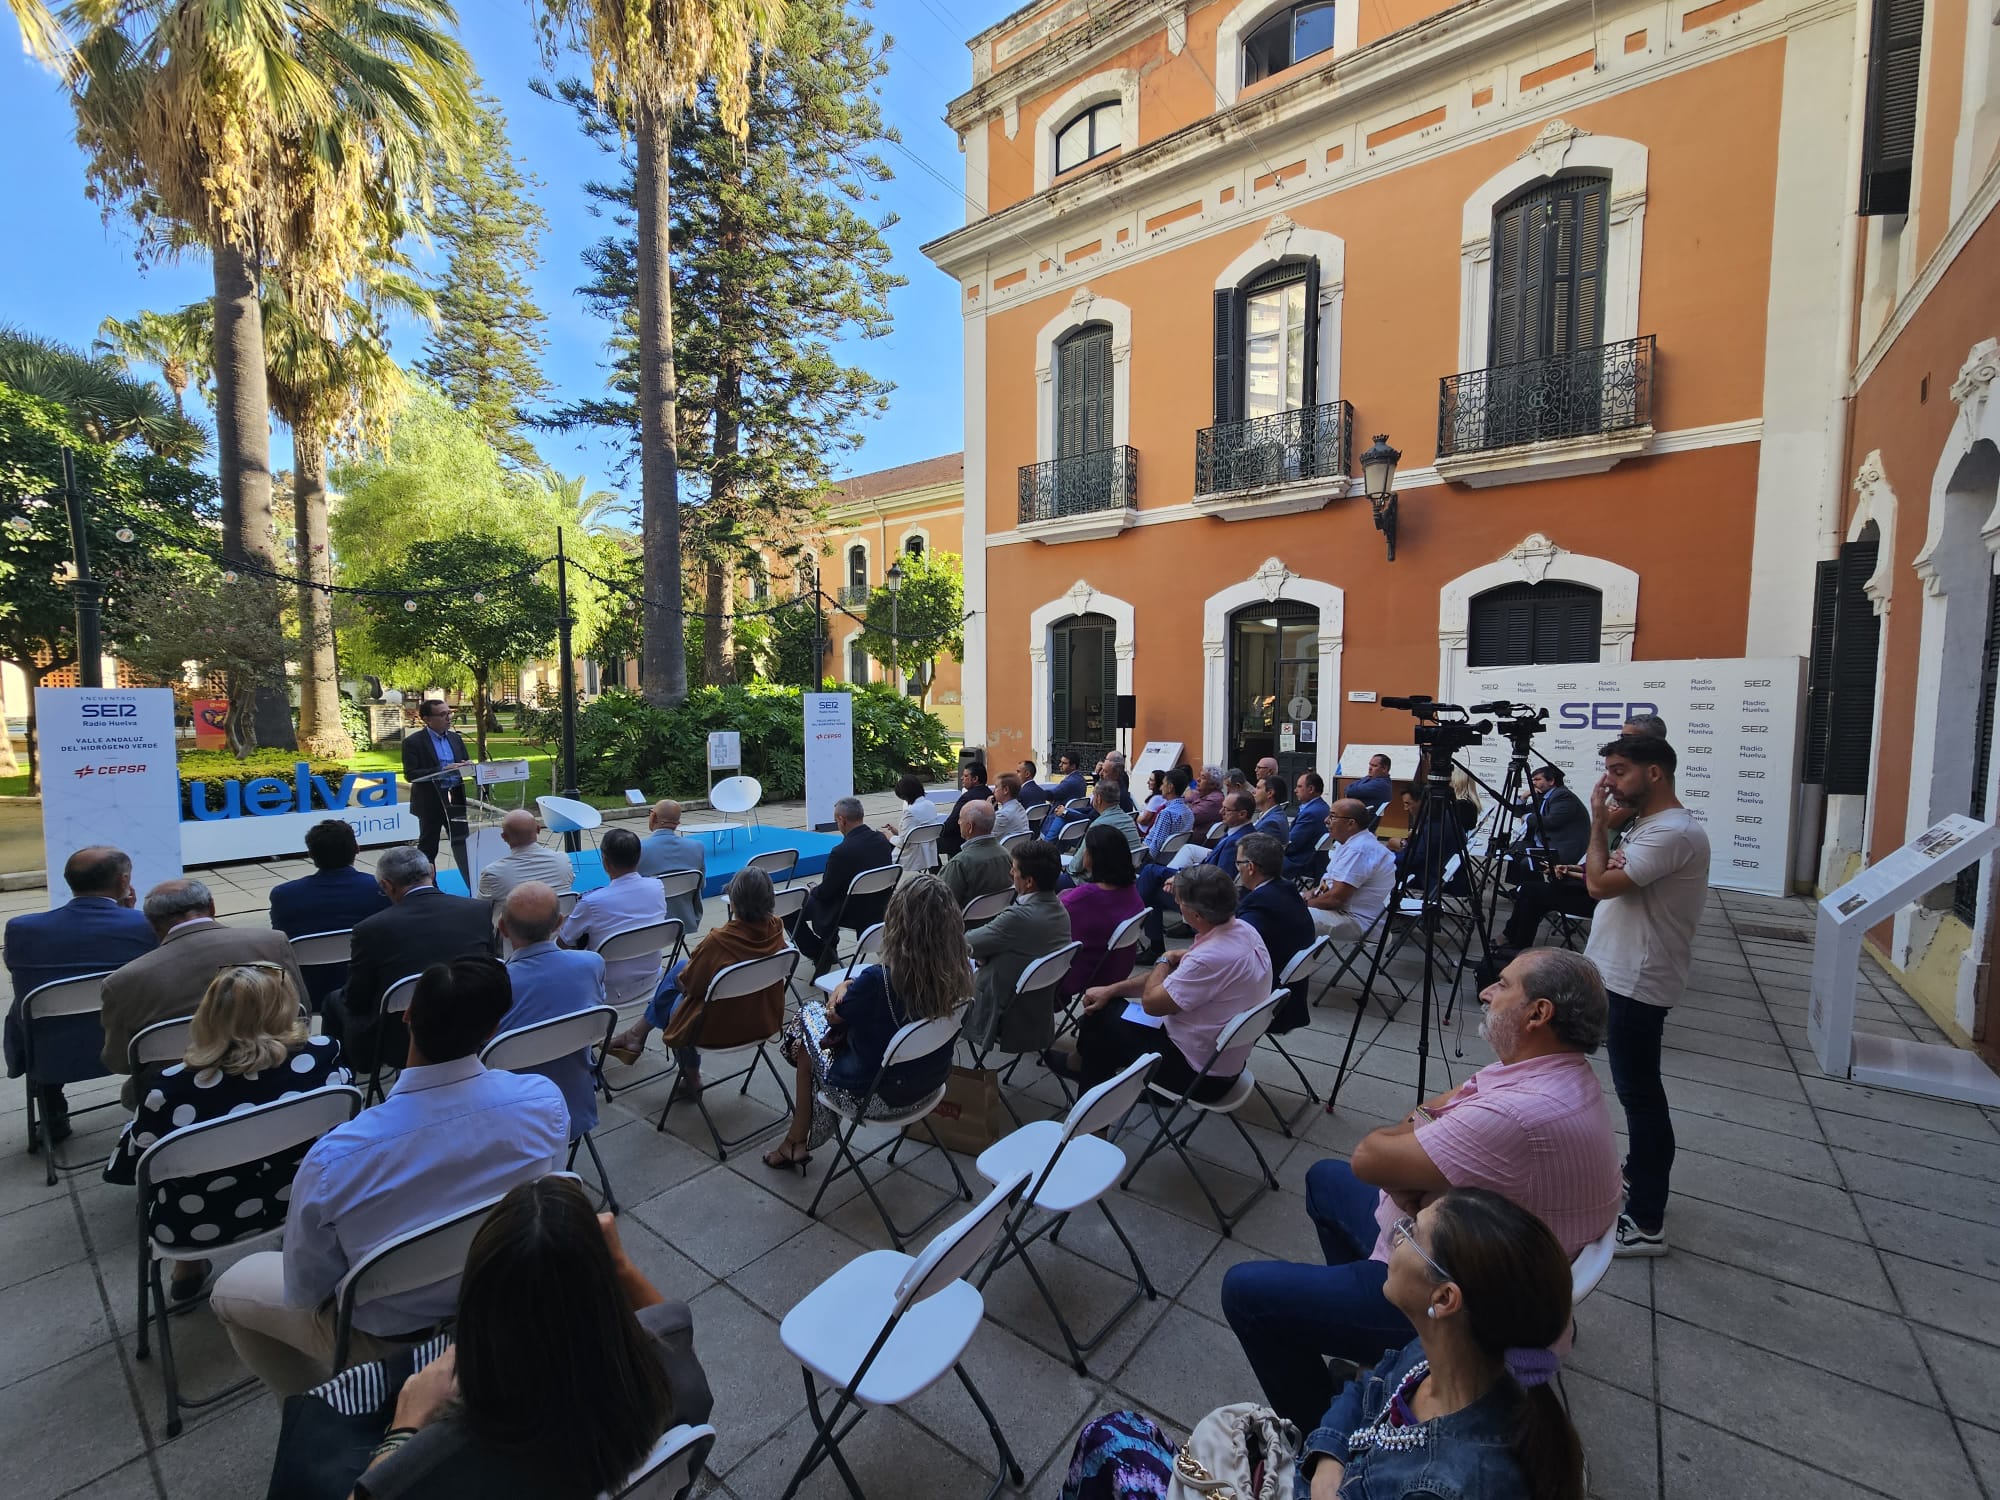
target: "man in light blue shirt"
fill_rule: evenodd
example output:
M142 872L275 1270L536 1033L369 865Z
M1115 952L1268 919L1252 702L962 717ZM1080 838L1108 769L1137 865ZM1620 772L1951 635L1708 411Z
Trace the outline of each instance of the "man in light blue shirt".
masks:
M565 1165L570 1124L560 1091L546 1077L489 1071L477 1059L511 1005L506 969L493 959L475 956L432 967L416 987L408 1012L409 1062L385 1102L327 1133L307 1153L290 1188L284 1249L248 1254L217 1279L211 1305L244 1364L280 1397L310 1389L330 1374L336 1319L332 1300L341 1278L380 1246L422 1226L480 1205ZM379 1358L454 1314L457 1277L356 1307L349 1359L357 1363Z
M1193 807L1184 799L1193 781L1191 770L1183 764L1174 768L1169 775L1167 800L1155 815L1145 838L1144 845L1148 860L1163 862L1172 857L1162 853L1167 841L1178 833L1192 831L1194 819Z
M555 889L545 883L530 881L516 886L504 902L500 931L512 948L506 965L512 992L512 1005L498 1029L504 1032L569 1015L605 1003L605 961L594 952L561 949L553 940L562 918ZM555 1061L526 1070L539 1074L559 1086L567 1109L572 1140L596 1128L599 1107L587 1048Z
M699 838L685 836L678 832L683 810L678 802L668 799L655 804L649 816L649 835L642 840L638 871L642 876L655 877L675 872L691 870L705 874L705 846ZM690 895L669 899L666 908L667 915L682 922L685 933L691 941L700 924L702 911L702 888L698 885Z
M665 922L667 915L663 892L658 879L638 874L642 841L629 829L615 828L603 834L598 851L609 884L587 892L564 921L557 938L564 947L598 949L613 935L635 928ZM606 961L606 985L612 1004L624 1005L653 995L663 963L663 949Z

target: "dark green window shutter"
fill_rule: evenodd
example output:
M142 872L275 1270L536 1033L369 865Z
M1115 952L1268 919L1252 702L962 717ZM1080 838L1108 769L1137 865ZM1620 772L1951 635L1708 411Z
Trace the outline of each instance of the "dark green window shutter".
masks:
M1903 214L1909 209L1920 84L1924 0L1875 0L1866 100L1859 212L1863 215Z
M1115 699L1117 691L1116 631L1107 624L1100 632L1102 656L1102 689L1106 703L1105 723L1109 727L1115 720Z
M1603 343L1603 292L1608 242L1608 177L1573 175L1532 187L1496 212L1493 233L1489 365L1499 366L1592 347Z
M1838 561L1828 558L1816 564L1813 619L1805 721L1802 781L1811 784L1823 783L1826 765L1828 721L1832 690L1832 677L1838 573Z
M1070 716L1070 656L1072 648L1072 631L1068 625L1059 625L1051 632L1050 663L1051 711L1051 738L1056 741L1065 741L1073 738Z
M1056 458L1071 458L1110 447L1112 390L1110 347L1111 331L1107 325L1091 324L1068 336L1057 349Z
M1491 319L1489 366L1511 364L1527 357L1523 352L1522 297L1524 274L1524 229L1530 205L1522 200L1496 214L1492 243L1492 268Z
M1978 702L1969 813L1973 818L1983 820L1988 816L1986 788L1991 762L1995 726L1995 692L2000 683L2000 587L1988 582L1987 619ZM1955 882L1954 912L1969 925L1976 921L1981 863L1961 871Z
M1239 420L1242 347L1239 329L1241 299L1237 289L1227 289L1214 292L1214 317L1213 416L1217 426Z
M1547 353L1565 353L1602 344L1603 276L1607 246L1606 217L1608 178L1565 179L1557 185L1565 190L1556 201L1550 299L1552 326Z
M1602 603L1600 592L1587 586L1557 581L1534 585L1524 583L1501 586L1473 598L1469 609L1467 651L1468 666L1475 667L1593 662L1599 659Z
M1332 399L1332 394L1322 397L1317 389L1318 343L1318 306L1320 291L1320 268L1316 257L1305 261L1304 310L1304 364L1302 388L1302 407L1309 412L1323 401ZM1306 424L1305 431L1311 431L1311 424Z
M1879 544L1871 526L1868 536L1841 546L1837 561L1835 621L1824 787L1827 794L1866 794L1869 786L1869 756L1872 734L1880 622L1864 589L1877 564Z

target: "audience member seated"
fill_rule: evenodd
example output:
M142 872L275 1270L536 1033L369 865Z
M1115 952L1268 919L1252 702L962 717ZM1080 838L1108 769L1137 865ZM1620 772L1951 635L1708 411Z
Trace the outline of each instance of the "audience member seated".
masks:
M114 969L152 950L158 944L153 926L136 907L129 855L111 846L87 846L68 856L63 875L72 899L48 911L22 913L7 920L4 933L4 955L12 996L4 1027L4 1053L7 1077L20 1077L27 1069L27 1055L20 1008L24 995L43 984ZM38 1052L36 1074L30 1081L40 1114L35 1133L58 1143L72 1135L64 1084L101 1076L102 1027L97 1015L55 1017L37 1027ZM40 1140L31 1138L30 1150L40 1150Z
M1226 799L1222 821L1215 826L1223 832L1214 845L1204 856L1191 847L1183 850L1180 865L1199 864L1212 865L1234 878L1237 865L1237 852L1243 838L1249 833L1254 803L1248 793L1237 793ZM1136 961L1146 967L1157 961L1165 949L1163 913L1173 908L1173 896L1166 886L1173 870L1167 864L1149 863L1138 874L1137 885L1142 901L1150 910L1144 927L1146 947Z
M854 878L865 870L894 863L889 842L880 832L867 827L859 798L845 797L833 803L833 822L842 840L828 855L820 880L811 889L803 908L793 918L790 930L799 949L812 966L814 976L827 972L836 961L839 936L837 921L856 933L882 919L888 898L874 894L847 904L842 918L843 901ZM984 802L965 802L965 806L977 806L991 814Z
M1071 940L1070 917L1057 892L1060 864L1057 851L1033 839L1011 848L1010 877L1017 899L1001 913L966 934L971 956L978 961L974 1004L966 1021L965 1036L978 1049L996 1043L1003 1053L1038 1052L1054 1043L1054 990L1030 1006L1016 1004L1015 985L1030 962L1057 950Z
M1306 1431L1332 1398L1328 1357L1369 1365L1409 1341L1411 1322L1384 1294L1396 1220L1451 1187L1481 1187L1503 1195L1548 1223L1568 1259L1610 1229L1621 1209L1620 1154L1601 1086L1588 1060L1605 1039L1609 1004L1594 966L1579 954L1536 948L1517 957L1479 999L1486 1012L1481 1029L1499 1060L1416 1110L1400 1124L1374 1130L1356 1146L1351 1161L1323 1160L1307 1172L1307 1207L1320 1239L1325 1265L1248 1261L1230 1269L1222 1286L1222 1307L1272 1407Z
M993 835L998 840L1029 832L1029 826L1026 807L1019 799L1020 780L1014 773L1004 772L995 778L993 803L994 813Z
M219 969L233 965L270 965L279 970L292 988L295 1006L305 1005L306 988L286 935L269 929L230 927L216 921L213 897L204 883L186 878L163 881L148 892L142 908L158 940L158 946L124 964L103 981L102 1066L114 1074L127 1074L129 1042L139 1031L155 1022L192 1016ZM127 1078L120 1099L128 1109L138 1104L137 1079Z
M1115 832L1126 841L1128 851L1136 862L1143 845L1142 837L1132 815L1119 808L1118 785L1112 781L1100 781L1091 791L1093 812L1089 824L1090 832L1100 828ZM1071 853L1066 872L1074 879L1079 875L1088 841L1087 832L1085 840Z
M1215 765L1206 765L1195 779L1192 790L1183 794L1191 809L1191 830L1197 839L1204 837L1210 827L1221 819L1224 799L1224 769Z
M1390 841L1388 846L1397 853L1397 882L1420 894L1425 885L1441 883L1446 892L1460 896L1470 890L1470 871L1463 858L1449 880L1442 877L1466 843L1464 837L1478 821L1479 803L1453 792L1446 797L1448 823L1440 823L1426 806L1430 795L1427 787L1413 782L1405 793L1405 807L1411 831L1406 838Z
M535 814L521 808L506 812L499 829L509 853L480 870L476 895L489 901L502 901L516 886L529 881L542 883L559 892L571 890L575 875L567 854L539 843L541 825Z
M305 850L316 868L313 874L275 886L270 893L270 925L290 937L352 929L391 904L373 875L356 867L359 848L353 826L342 819L325 819L306 831ZM347 964L314 965L305 973L309 1003L314 1010L320 1009L326 996L346 984Z
M224 967L209 983L195 1011L183 1060L147 1074L136 1114L114 1147L102 1174L107 1183L135 1185L138 1161L156 1141L176 1130L327 1085L350 1081L336 1042L310 1033L289 980L275 964ZM160 1206L153 1233L161 1245L181 1247L226 1237L287 1193L306 1148L302 1146L252 1166L155 1184ZM180 1261L173 1264L171 1291L175 1302L194 1297L207 1277L208 1261Z
M1080 944L1062 987L1065 994L1075 995L1094 984L1113 984L1129 975L1137 949L1128 946L1120 959L1108 960L1109 940L1120 924L1142 910L1130 845L1120 830L1101 820L1089 828L1078 854L1077 882L1059 893L1069 917L1071 938Z
M991 803L968 803L959 812L962 841L960 852L945 863L939 874L961 907L979 896L1006 889L1011 881L1011 869L1006 850L1001 848L994 833L995 809Z
M840 1122L838 1112L817 1100L819 1094L835 1095L850 1112L859 1113L867 1100L867 1118L890 1125L906 1119L946 1083L954 1048L942 1048L927 1057L881 1069L890 1042L901 1027L912 1022L950 1017L973 992L974 982L958 907L939 877L918 874L901 880L886 907L881 958L842 983L828 1003L807 1002L785 1029L784 1054L796 1071L793 1118L782 1142L761 1159L773 1169L808 1165L811 1150L831 1138Z
M1254 805L1253 827L1256 832L1270 834L1278 838L1282 844L1289 839L1291 819L1286 810L1287 790L1281 778L1273 776L1258 779L1253 783L1252 790Z
M609 1051L629 1066L637 1062L652 1028L663 1030L663 1043L676 1055L679 1071L671 1097L676 1100L696 1096L702 1089L698 1051L691 1041L699 1027L704 1044L719 1049L756 1043L776 1035L784 1016L785 986L781 983L726 1004L705 1025L698 1019L709 988L718 973L731 965L769 956L784 949L788 940L781 920L775 914L775 891L766 872L745 867L732 878L728 891L729 919L702 937L689 955L664 976L642 1019L614 1040Z
M1016 765L1015 772L1019 785L1017 795L1024 808L1031 809L1036 806L1046 804L1050 799L1049 791L1036 781L1037 770L1034 760L1023 760Z
M504 1032L569 1015L606 1003L606 963L594 952L563 949L554 940L563 919L554 887L531 880L514 887L503 904L499 932L512 948L505 963L513 1001L498 1029ZM588 1047L531 1070L554 1082L563 1095L573 1140L596 1128L598 1116L596 1082Z
M1259 759L1253 773L1253 782L1259 782L1269 779L1278 779L1282 782L1281 772L1277 760L1271 756L1266 756Z
M1187 765L1180 765L1170 770L1167 781L1166 800L1156 812L1145 833L1143 858L1148 862L1170 860L1172 856L1162 852L1169 840L1179 834L1192 832L1193 811L1186 795L1192 783L1193 772Z
M603 834L598 850L608 884L585 893L562 923L558 939L563 947L596 949L617 933L665 921L668 915L659 879L638 873L643 847L636 833L616 827ZM605 988L611 1004L622 1006L651 994L657 985L659 971L666 955L664 951L605 961Z
M1525 819L1512 851L1509 871L1515 884L1546 874L1552 866L1574 866L1581 863L1589 838L1590 814L1579 797L1565 786L1565 774L1559 766L1536 767L1529 776L1531 796L1511 805L1511 810Z
M1065 811L1071 803L1089 800L1090 790L1074 756L1065 752L1058 760L1068 770L1056 787L1050 790L1051 811L1041 824L1040 837L1051 842L1056 840L1065 824L1081 820L1088 821L1094 814L1089 810ZM1116 805L1118 799L1115 794L1112 802Z
M1288 834L1283 878L1295 880L1320 878L1326 868L1327 856L1316 849L1318 842L1327 831L1329 808L1323 796L1324 782L1316 771L1305 771L1296 778L1295 793L1299 804Z
M682 807L676 800L664 799L654 805L649 816L647 837L642 840L638 874L651 878L692 870L705 876L706 847L700 838L680 834ZM698 883L692 892L667 902L666 915L682 922L685 931L690 937L699 928L702 918L702 885Z
M1390 849L1368 831L1368 807L1354 798L1342 798L1330 808L1326 827L1335 841L1320 885L1305 898L1315 927L1337 944L1357 941L1373 927L1393 896L1397 878L1397 861Z
M669 1427L709 1421L714 1405L708 1381L694 1349L690 1308L662 1296L623 1250L613 1216L593 1213L584 1192L572 1179L550 1177L513 1188L490 1214L472 1242L458 1287L454 1344L391 1391L386 1372L407 1368L409 1357L348 1378L354 1389L382 1392L388 1432L354 1486L355 1500L474 1500L503 1495L575 1500L616 1493Z
M1252 833L1243 838L1234 851L1235 872L1241 889L1237 913L1238 919L1257 930L1271 959L1274 985L1297 954L1311 945L1316 935L1314 917L1294 885L1282 878L1284 846L1275 835ZM1284 1033L1310 1022L1307 985L1294 986L1276 1014L1271 1030Z
M309 1149L292 1185L283 1250L252 1253L223 1271L210 1302L241 1360L279 1397L310 1389L329 1374L336 1327L335 1290L347 1272L386 1242L564 1167L570 1126L559 1089L540 1075L488 1071L477 1057L511 1006L506 968L488 956L434 964L424 971L408 1010L408 1063L384 1102L329 1132ZM379 1358L452 1315L458 1287L451 1281L357 1307L350 1350L355 1361ZM522 1288L521 1304L537 1300Z
M908 835L920 828L941 823L943 815L927 794L923 781L914 775L905 775L895 783L894 794L905 809L901 824L885 823L881 831L890 838L895 861L908 873L920 873L934 868L937 862L936 841L910 841Z
M435 888L433 865L414 844L387 850L378 860L374 876L393 905L356 925L352 942L353 951L346 988L328 996L323 1006L323 1028L341 1044L349 1065L361 1073L374 1069L378 1056L391 1065L401 1058L409 1045L403 1019L379 1014L384 993L398 980L423 971L428 965L464 956L491 955L497 950L490 902L442 893Z
M1502 942L1506 948L1517 952L1534 945L1543 921L1555 912L1579 918L1590 918L1594 913L1597 902L1589 894L1580 865L1571 864L1552 866L1546 878L1532 878L1512 891L1512 908L1503 929ZM1614 862L1610 868L1623 868Z
M992 790L986 783L987 769L983 761L974 760L961 766L959 775L960 795L946 819L939 841L941 857L948 858L957 855L964 838L959 816L967 805L974 802L987 803L992 802Z
M1058 808L1084 796L1087 790L1086 781L1080 762L1074 753L1065 751L1056 755L1057 782L1048 792L1048 800Z
M1308 1421L1295 1475L1295 1500L1336 1500L1336 1496L1403 1497L1477 1496L1482 1500L1583 1500L1583 1458L1580 1441L1550 1383L1560 1364L1552 1351L1571 1319L1571 1274L1560 1247L1541 1220L1495 1193L1463 1187L1447 1191L1417 1214L1395 1221L1384 1296L1418 1332L1417 1338L1347 1384L1314 1426ZM1078 1440L1061 1500L1116 1500L1169 1493L1178 1448L1165 1433L1138 1412L1120 1412L1088 1423Z
M1141 801L1134 820L1143 832L1149 828L1160 810L1168 802L1167 772L1161 768L1149 772L1146 796Z
M1388 755L1376 754L1369 758L1367 774L1350 784L1345 795L1360 801L1372 809L1391 800L1394 789L1391 777L1391 764Z
M1197 935L1190 947L1170 953L1157 964L1118 983L1091 987L1083 996L1084 1012L1078 1031L1078 1072L1087 1086L1108 1080L1147 1052L1162 1056L1151 1081L1176 1092L1186 1090L1210 1059L1222 1030L1237 1016L1269 1000L1273 989L1269 956L1255 929L1236 919L1237 897L1234 881L1214 866L1197 866L1175 873L1172 884L1180 914ZM1249 1047L1238 1046L1221 1055L1192 1097L1205 1103L1225 1094L1248 1060ZM1146 1015L1165 1018L1157 1027L1125 1018L1125 1001L1136 1000ZM1064 1064L1052 1055L1049 1065L1059 1068Z

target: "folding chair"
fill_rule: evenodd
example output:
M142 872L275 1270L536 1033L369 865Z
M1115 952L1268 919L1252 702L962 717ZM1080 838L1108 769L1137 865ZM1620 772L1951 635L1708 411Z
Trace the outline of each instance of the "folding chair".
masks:
M1006 1484L1022 1485L1025 1478L989 1406L960 1361L985 1314L982 1294L963 1278L989 1250L1013 1200L1027 1184L1025 1173L997 1186L979 1206L937 1235L920 1257L882 1249L861 1254L799 1301L781 1323L780 1336L788 1351L801 1362L815 1437L781 1497L789 1500L820 1462L832 1461L854 1500L864 1500L863 1492L839 1447L870 1408L904 1405L952 1371L982 1415L997 1448L1000 1470L987 1496L994 1500ZM816 1377L838 1392L838 1399L824 1412Z
M1089 827L1089 823L1072 821L1065 824L1059 832L1055 841L1059 852L1065 858L1083 843Z
M855 1135L867 1119L867 1106L875 1101L882 1074L897 1064L912 1062L955 1047L960 1025L955 1015L906 1024L894 1034L858 1113L851 1113L835 1096L822 1092L816 1098L841 1117L842 1124L833 1137L836 1158L806 1212L814 1218L828 1188L841 1176L851 1171L858 1178L898 1250L951 1207L954 1201L971 1201L972 1194L950 1152L944 1148L928 1118L946 1093L943 1086L916 1107L891 1123L902 1128L864 1154L856 1157L852 1148ZM862 1165L883 1151L890 1151L891 1173L885 1173L881 1182L909 1165L895 1163L894 1150L906 1138L903 1131L919 1123L951 1171L959 1193L947 1195L935 1209L905 1230L896 1225Z
M396 980L385 990L380 1007L380 1016L401 1015L407 1012L414 989L422 975L412 974ZM370 1107L384 1098L382 1073L384 1061L378 1036L374 1065L370 1072L364 1103Z
M603 1496L600 1500L670 1500L689 1488L702 1471L716 1436L714 1426L682 1424L669 1429L614 1495Z
M844 967L813 978L814 987L830 998L841 984L851 979L879 956L883 942L884 923L875 923L861 933Z
M1048 802L1033 804L1027 810L1027 814L1031 832L1039 835L1042 824L1050 813L1051 807Z
M1184 830L1172 835L1162 843L1150 862L1160 864L1170 865L1175 857L1190 843L1192 830Z
M715 1143L719 1161L726 1160L727 1151L758 1137L791 1118L792 1083L770 1061L766 1048L780 1033L776 1031L754 1043L719 1049L727 1053L753 1052L743 1069L704 1083L701 1092L691 1095ZM754 995L776 986L789 990L790 980L802 954L789 944L774 954L733 964L718 971L705 992L689 1045L699 1049L703 1032L715 1007ZM709 1090L741 1077L740 1097L745 1095L760 1060L777 1085L787 1105L763 1122L732 1138L723 1138L710 1113L705 1099ZM672 1097L662 1106L655 1130L663 1132Z
M598 1005L496 1034L481 1050L480 1060L490 1070L518 1072L566 1059L578 1051L596 1054L587 1058L588 1067L595 1073L617 1025L617 1011L609 1005ZM614 1214L620 1211L591 1132L586 1130L570 1141L567 1165L573 1167L579 1145L587 1150L598 1174L605 1207Z
M1201 1103L1192 1098L1193 1090L1208 1078L1216 1058L1233 1048L1252 1048L1265 1033L1286 992L1276 989L1269 999L1233 1018L1220 1033L1214 1052L1181 1094L1150 1081L1142 1097L1151 1110L1158 1131L1123 1179L1125 1189L1165 1143L1173 1148L1208 1202L1224 1237L1233 1237L1233 1227L1266 1190L1279 1186L1260 1149L1236 1115L1257 1085L1248 1063L1223 1095L1213 1102ZM1226 1117L1251 1150L1264 1178L1234 1208L1224 1211L1187 1148L1194 1131L1212 1114ZM1190 1122L1176 1133L1176 1121L1186 1111L1192 1111ZM1160 1100L1171 1100L1172 1108L1162 1116Z
M1121 1074L1084 1092L1063 1120L1041 1120L1023 1126L982 1152L974 1167L989 1183L1018 1180L1025 1172L1033 1184L1003 1228L1005 1239L976 1284L981 1290L1009 1259L1019 1259L1054 1317L1078 1374L1089 1375L1084 1356L1095 1348L1141 1299L1158 1296L1129 1237L1112 1215L1105 1198L1127 1165L1123 1151L1096 1133L1117 1123L1135 1106L1158 1059L1150 1053L1133 1062ZM1136 1283L1131 1294L1092 1334L1080 1338L1065 1319L1056 1298L1029 1256L1029 1246L1046 1232L1053 1242L1072 1213L1094 1202L1130 1258ZM1049 1217L1028 1233L1028 1221L1037 1209Z
M582 893L573 889L558 894L558 911L561 918L566 920L581 899Z
M1053 1011L1069 967L1081 945L1073 940L1053 951L1030 961L1017 977L1010 1006L1015 1008L1045 1005ZM974 1066L984 1068L987 1058L997 1046L997 1031L1004 1018L996 1017L996 1041L974 1052ZM1022 1121L1003 1088L999 1095L1003 1107L1018 1127ZM1010 1084L1014 1070L1028 1053L1015 1053L1000 1081Z
M672 871L657 877L662 888L664 898L670 905L674 900L691 895L699 896L704 882L703 871L690 869Z
M136 1077L145 1068L168 1066L182 1060L191 1040L192 1016L159 1021L145 1027L129 1040L127 1050L127 1073Z
M667 970L683 951L684 925L674 917L662 921L624 929L603 937L594 950L607 962L651 954L659 957L659 966L643 984L635 978L628 987L613 990L607 985L607 1002L622 1012L651 1000L657 990L661 972ZM672 1069L670 1064L639 1077L627 1077L614 1086L605 1077L600 1063L598 1085L608 1099L666 1076Z
M1580 1328L1575 1311L1596 1288L1608 1272L1614 1260L1617 1240L1616 1219L1601 1237L1582 1249L1572 1261L1572 1348ZM1569 1402L1559 1369L1556 1378L1558 1390L1567 1410Z
M317 967L347 964L351 957L352 928L294 936L290 940L293 957L301 970Z
M837 961L840 933L848 927L847 912L858 901L891 893L904 872L900 864L888 864L861 871L854 876L836 911L835 920L825 938ZM812 955L816 969L819 955Z
M962 912L962 924L968 930L994 917L1015 903L1017 892L1010 886L1000 890L977 896L965 905Z
M152 1321L157 1318L169 1437L182 1430L181 1409L211 1406L255 1384L252 1376L204 1398L187 1398L179 1390L169 1315L171 1308L162 1273L164 1263L211 1258L223 1250L245 1250L267 1241L275 1243L284 1230L289 1205L273 1197L260 1215L235 1224L230 1238L172 1248L155 1241L152 1220L164 1184L188 1178L205 1177L234 1168L247 1168L314 1141L360 1112L361 1093L349 1085L332 1085L170 1132L145 1150L136 1167L138 1313L134 1354L140 1361L149 1358Z
M1009 849L1036 837L1035 833L1031 829L1013 833L999 839L998 843L1002 849Z
M799 850L788 848L769 851L752 855L745 862L745 868L759 870L766 874L775 886L788 882L793 878L799 859Z
M940 821L905 829L898 850L899 861L909 861L913 851L918 857L911 867L921 871L935 870L941 862L937 852L937 842L944 826Z
M1106 948L1080 990L1064 997L1065 1011L1057 1026L1057 1037L1073 1033L1080 1022L1075 1005L1083 990L1102 984L1113 983L1128 976L1132 967L1129 959L1122 970L1117 967L1119 954L1132 952L1138 948L1143 938L1146 910L1121 921L1108 938ZM1056 1080L1067 1098L1069 1092L1067 1080L1059 1073Z
M31 1150L37 1138L38 1087L44 1083L38 1073L36 1051L37 1023L64 1017L90 1017L99 1019L101 1033L102 983L113 971L102 971L47 983L28 991L20 1000L25 1069L26 1115ZM42 1140L41 1145L45 1160L47 1186L55 1186L58 1172L79 1171L93 1163L62 1164L58 1160L54 1141ZM111 1100L71 1112L81 1114L119 1105L115 1095ZM94 1070L86 1078L106 1076L107 1071L93 1061ZM64 1079L49 1081L63 1083L84 1081Z
M1285 1047L1278 1031L1268 1029L1263 1039L1286 1061L1300 1081L1306 1100L1289 1116L1282 1114L1262 1083L1257 1084L1257 1093L1278 1121L1283 1134L1289 1137L1300 1120L1322 1101L1299 1063ZM1309 997L1312 975L1325 959L1331 941L1327 935L1320 935L1307 947L1296 953L1273 983L1276 987L1300 995L1302 999ZM1308 1005L1306 1024L1310 1025L1310 1009Z

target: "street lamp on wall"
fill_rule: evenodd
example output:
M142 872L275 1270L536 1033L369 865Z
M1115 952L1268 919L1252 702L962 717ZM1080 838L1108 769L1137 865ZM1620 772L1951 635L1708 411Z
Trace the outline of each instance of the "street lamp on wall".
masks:
M1375 527L1384 534L1387 542L1387 560L1393 562L1395 557L1398 510L1398 500L1394 487L1400 451L1388 445L1386 434L1375 434L1372 446L1362 455L1364 491L1371 504Z

